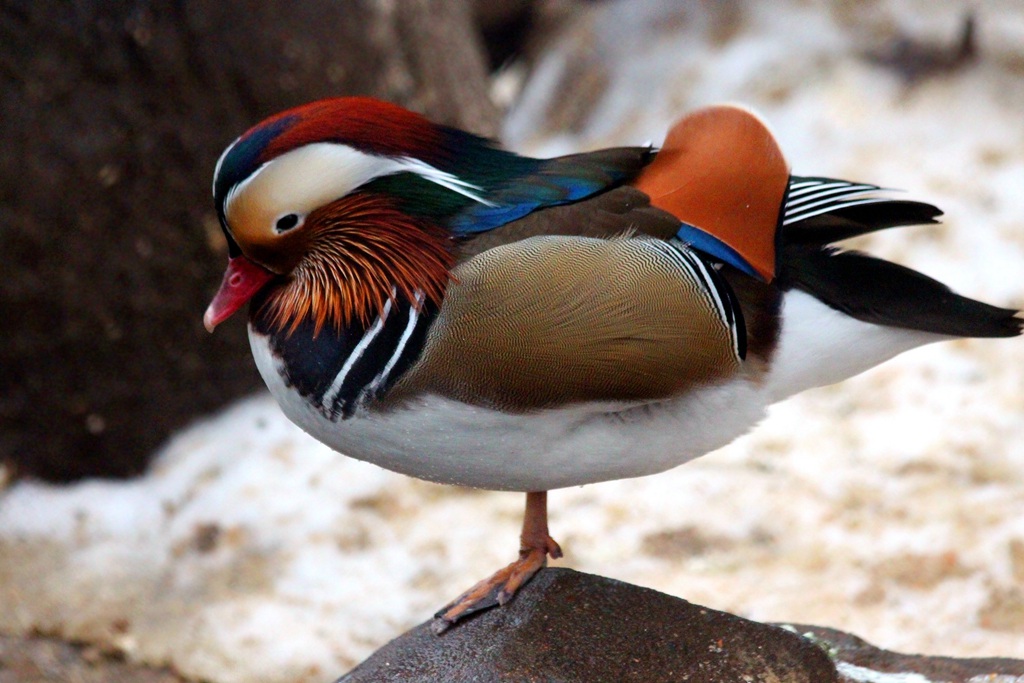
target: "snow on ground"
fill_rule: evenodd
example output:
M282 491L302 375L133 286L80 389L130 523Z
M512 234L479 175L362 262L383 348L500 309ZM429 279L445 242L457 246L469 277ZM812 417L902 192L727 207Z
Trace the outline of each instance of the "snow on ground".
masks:
M711 455L662 475L552 492L551 529L567 553L561 564L645 585L756 619L813 623L847 629L883 647L913 652L1024 657L1024 339L949 343L918 350L843 384L810 392L777 406L756 432ZM409 479L335 455L286 422L268 396L242 402L173 439L148 477L130 483L88 482L67 488L21 482L0 493L0 631L14 633L36 630L104 644L141 661L172 664L185 675L216 681L323 681L345 670L483 576L513 558L522 496L448 488ZM860 56L903 29L933 40L953 42L963 5L913 0L866 3L723 3L709 14L695 14L710 3L631 2L599 6L564 35L539 66L505 132L512 147L547 153L660 139L675 115L710 101L743 101L759 109L774 128L796 172L826 174L900 187L947 210L944 225L875 235L856 245L899 260L992 302L1024 308L1024 6L995 0L978 5L981 56L973 65L912 85Z

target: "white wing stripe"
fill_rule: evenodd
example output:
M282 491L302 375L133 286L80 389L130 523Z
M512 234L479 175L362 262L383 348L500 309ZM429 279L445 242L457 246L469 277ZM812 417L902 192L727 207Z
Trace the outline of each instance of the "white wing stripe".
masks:
M810 184L800 184L804 186L798 188L794 185L790 185L789 197L797 197L811 192L815 192L819 190L826 190L836 188L841 188L852 187L851 183L844 181L827 182L815 181Z
M867 195L875 192L875 190L862 190L864 191L853 192L835 197L830 197L798 207L792 212L786 210L785 214L788 218L792 214L809 212L820 207L825 207L836 206L847 201L856 200L863 198Z
M875 186L869 185L857 185L855 186L845 185L841 187L825 188L819 188L814 192L803 194L791 202L793 196L792 192L787 198L786 203L787 210L793 207L812 202L825 197L836 195L844 196L848 194L870 191L875 191L879 189Z
M798 182L790 182L789 187L790 191L796 190L802 188L819 185L822 183L818 180L803 180Z
M738 337L738 332L735 320L735 314L731 314L727 309L727 303L723 301L720 295L719 290L707 269L705 264L697 257L690 254L686 255L692 259L699 270L708 292L712 297L722 321L727 323L733 347L734 354L738 359L740 356L740 345Z
M740 344L735 316L729 311L727 302L723 301L714 280L705 263L698 257L692 253L683 241L673 237L669 242L653 241L661 251L683 267L698 283L711 304L717 312L721 320L728 325L734 352L738 359L740 355Z
M786 216L782 223L783 225L787 225L825 213L860 205L890 201L886 198L874 197L853 201L844 202L832 204L831 202L826 205L816 209L813 207L806 207L807 211L803 211L791 216Z

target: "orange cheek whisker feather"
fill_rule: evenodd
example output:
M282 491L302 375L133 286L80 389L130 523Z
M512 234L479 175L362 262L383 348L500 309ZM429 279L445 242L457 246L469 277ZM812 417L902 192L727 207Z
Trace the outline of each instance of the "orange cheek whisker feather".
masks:
M364 327L384 311L385 302L399 294L407 300L415 303L418 290L428 300L440 305L454 262L448 235L444 230L399 211L389 200L378 195L349 195L309 215L305 223L310 235L308 258L293 271L290 281L267 302L274 326L293 333L305 319L313 319L315 335L327 325L340 330L357 321Z

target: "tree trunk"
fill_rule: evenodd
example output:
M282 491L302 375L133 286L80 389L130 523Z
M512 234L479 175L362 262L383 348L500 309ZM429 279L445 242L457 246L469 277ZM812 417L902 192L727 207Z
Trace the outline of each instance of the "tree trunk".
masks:
M269 113L319 97L347 94L371 94L415 108L438 120L491 135L496 129L497 111L487 98L486 65L467 3L453 0L309 0L305 2L222 0L180 2L27 0L0 4L0 107L4 152L0 159L0 251L5 261L0 290L0 459L14 464L14 472L54 479L137 473L169 432L259 386L239 315L212 337L204 332L200 318L223 273L226 255L209 192L213 166L225 145Z

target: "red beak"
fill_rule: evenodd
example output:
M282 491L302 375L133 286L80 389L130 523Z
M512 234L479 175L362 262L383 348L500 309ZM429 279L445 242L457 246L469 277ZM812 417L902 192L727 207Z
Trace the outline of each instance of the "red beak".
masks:
M230 317L268 283L276 274L256 264L242 255L230 259L220 287L207 309L203 319L206 329L212 333L217 325Z

